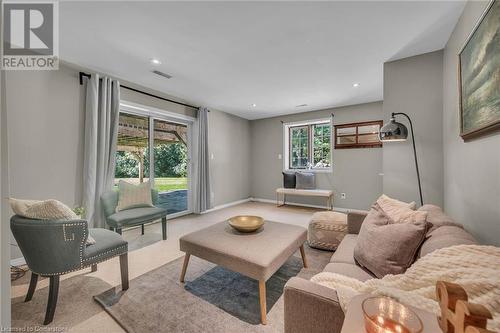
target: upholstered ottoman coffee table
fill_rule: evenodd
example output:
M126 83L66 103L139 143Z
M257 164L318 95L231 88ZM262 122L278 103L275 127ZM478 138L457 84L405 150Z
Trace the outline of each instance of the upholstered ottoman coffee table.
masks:
M323 211L314 213L310 221L308 229L308 242L309 246L320 249L334 251L338 246L347 232L347 215L343 213L330 211Z
M180 250L186 253L180 279L183 283L190 256L190 254L242 274L259 281L259 294L261 314L261 323L266 325L266 281L300 248L304 268L307 266L303 245L307 238L307 232L305 228L299 226L267 221L262 228L253 233L241 233L235 230L226 221L186 235L180 238Z

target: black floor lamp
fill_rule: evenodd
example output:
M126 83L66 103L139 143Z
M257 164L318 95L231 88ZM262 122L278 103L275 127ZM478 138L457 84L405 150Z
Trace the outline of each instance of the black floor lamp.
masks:
M414 156L418 183L419 192L421 205L423 205L423 200L419 170L417 156L416 151L414 134L412 122L410 118L407 114L399 112L401 113L392 113L389 123L385 124L380 130L379 135L380 140L384 142L389 142L406 141L408 136L408 132L407 127L403 124L395 121L395 116L400 115L404 116L408 119L410 126L412 136L412 140Z

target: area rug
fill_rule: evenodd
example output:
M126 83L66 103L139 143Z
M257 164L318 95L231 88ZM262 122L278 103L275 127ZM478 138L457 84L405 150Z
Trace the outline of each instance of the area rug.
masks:
M306 254L309 265L308 269L303 268L301 258L297 252L266 282L268 317L268 325L260 325L258 289L257 281L195 257L191 257L186 276L184 285L179 282L183 258L175 260L130 281L130 289L123 293L118 287L110 289L94 297L115 320L128 332L275 332L283 332L283 287L292 276L299 276L308 279L323 269L331 257L331 252L317 250L306 247Z

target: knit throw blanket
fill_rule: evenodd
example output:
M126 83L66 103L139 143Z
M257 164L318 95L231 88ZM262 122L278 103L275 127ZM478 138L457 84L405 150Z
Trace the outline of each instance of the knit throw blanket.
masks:
M436 282L440 280L460 284L468 294L469 302L484 305L491 313L494 319L488 321L488 329L500 332L500 248L492 246L470 245L458 245L437 250L417 260L405 273L396 275L388 275L380 279L371 279L364 282L335 273L323 272L314 276L310 281L332 288L336 289L340 303L344 311L351 298L358 294L365 293L388 296L397 299L402 303L426 310L439 315L440 311L436 296Z

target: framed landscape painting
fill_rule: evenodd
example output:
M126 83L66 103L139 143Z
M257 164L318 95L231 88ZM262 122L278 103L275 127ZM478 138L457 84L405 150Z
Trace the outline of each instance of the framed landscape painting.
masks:
M500 0L492 0L479 20L459 54L460 112L461 136L465 141L500 129Z

